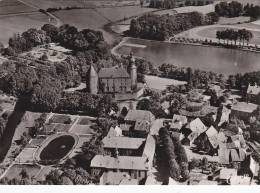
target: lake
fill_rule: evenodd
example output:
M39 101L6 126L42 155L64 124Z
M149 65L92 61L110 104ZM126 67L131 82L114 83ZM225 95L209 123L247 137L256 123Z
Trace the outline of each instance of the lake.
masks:
M142 57L152 62L156 65L159 65L163 63L170 63L182 67L191 67L194 69L198 69L220 73L228 75L238 73L242 73L260 70L260 53L238 50L215 47L206 46L188 45L146 40L131 38L125 42L127 45L122 44L122 46L118 48L117 52L121 54L128 54L132 51L135 56ZM145 45L143 46L131 46L131 44L136 45Z

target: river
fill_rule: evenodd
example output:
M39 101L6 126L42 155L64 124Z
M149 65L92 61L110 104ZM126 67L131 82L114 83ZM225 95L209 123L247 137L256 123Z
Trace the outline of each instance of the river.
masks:
M121 45L117 50L118 54L128 54L132 51L135 56L142 57L150 61L156 65L159 65L163 63L169 63L177 65L183 67L191 67L194 69L198 69L220 73L228 75L238 73L242 73L260 70L260 53L238 50L215 47L208 46L188 45L155 41L151 41L147 40L129 38L126 42ZM137 45L143 45L141 46L135 46Z

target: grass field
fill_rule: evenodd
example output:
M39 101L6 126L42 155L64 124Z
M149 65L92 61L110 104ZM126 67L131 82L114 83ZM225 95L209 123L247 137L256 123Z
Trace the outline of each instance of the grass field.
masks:
M20 33L25 31L29 29L30 28L39 28L46 23L49 23L49 19L46 15L39 13L33 13L35 14L21 15L17 16L1 17L0 15L0 42L7 44L10 37L12 37L14 33Z
M37 11L37 10L22 3L16 0L2 0L4 1L0 1L0 15L11 14L15 13L19 13L30 12Z

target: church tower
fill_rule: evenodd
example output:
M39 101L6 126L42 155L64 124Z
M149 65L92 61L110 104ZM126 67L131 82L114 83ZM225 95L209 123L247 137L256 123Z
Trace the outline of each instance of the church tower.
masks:
M88 71L87 84L89 93L93 94L97 94L98 92L98 75L96 71L93 66L94 65L90 65L90 67Z
M129 63L130 67L130 71L131 83L131 89L134 90L136 89L137 85L137 68L135 64L135 60L132 53L130 53L130 65Z

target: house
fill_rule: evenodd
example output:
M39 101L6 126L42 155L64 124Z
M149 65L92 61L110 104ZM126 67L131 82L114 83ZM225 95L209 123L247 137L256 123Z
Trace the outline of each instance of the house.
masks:
M226 184L230 184L230 181L231 177L237 176L237 170L232 168L224 168L220 170L220 172L219 181Z
M196 119L187 124L184 128L181 129L181 132L184 136L188 138L191 144L194 140L194 139L198 137L199 135L207 130L207 128L199 118L196 118Z
M219 142L218 141L218 132L212 125L207 131L202 133L195 139L193 143L195 144L198 151L203 151L212 156L218 153Z
M231 163L238 163L238 164L246 160L247 154L245 150L241 148L234 148L230 149L226 147L220 147L220 149L218 151L219 159L219 163L223 165L227 165Z
M236 117L243 120L248 121L248 120L252 114L258 107L258 105L251 103L242 102L238 102L232 106L231 111L231 117Z
M130 179L130 175L129 177L128 173L124 172L114 172L110 171L108 172L104 172L100 178L100 182L99 180L100 185L119 185L123 179Z
M185 125L188 123L188 120L186 116L178 115L174 114L171 125L171 129L175 129L179 130Z
M140 181L146 178L148 173L149 167L148 161L146 157L123 156L111 157L112 156L103 155L96 155L91 161L91 171L93 175L99 175L109 171L114 172L124 172L128 174L132 179L136 179Z
M153 114L149 111L141 110L129 110L125 118L125 123L133 126L129 128L129 136L138 137L146 137L150 130L151 126L155 120L155 118Z
M109 155L111 156L116 154L116 153L121 156L138 156L142 154L143 145L145 141L146 140L142 138L138 138L120 137L112 137L108 136L104 138L103 138L102 142L105 153L105 155Z
M256 104L260 104L260 86L256 85L258 84L252 85L249 84L248 86L246 100L247 98L247 102L256 103Z

